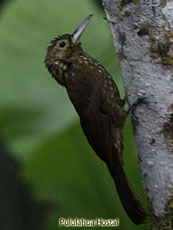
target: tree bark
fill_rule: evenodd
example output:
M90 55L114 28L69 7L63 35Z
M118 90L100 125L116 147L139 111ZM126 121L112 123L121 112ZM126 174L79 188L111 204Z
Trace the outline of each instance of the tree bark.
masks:
M137 108L133 117L133 123L134 131L140 162L140 168L148 200L148 205L150 221L150 229L173 229L173 1L169 0L102 0L106 13L108 21L110 24L117 54L119 58L125 89L129 104L132 104L138 97L143 95L147 97L148 104L141 105Z

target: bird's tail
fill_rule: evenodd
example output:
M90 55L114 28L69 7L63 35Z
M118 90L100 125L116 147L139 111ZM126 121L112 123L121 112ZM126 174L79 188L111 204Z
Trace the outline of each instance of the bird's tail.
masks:
M125 174L122 163L118 160L120 159L113 159L108 163L107 161L107 165L113 178L115 184L121 201L124 208L127 214L132 221L137 225L143 223L146 218L146 214L144 209L141 203L132 189Z

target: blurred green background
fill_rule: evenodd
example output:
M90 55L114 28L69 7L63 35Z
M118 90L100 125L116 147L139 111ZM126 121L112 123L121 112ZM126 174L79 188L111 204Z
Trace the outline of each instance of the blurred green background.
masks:
M0 13L0 121L0 200L0 229L5 230L43 230L54 230L59 228L58 217L72 218L81 217L89 219L100 218L120 218L120 225L117 229L127 230L147 229L147 225L135 226L129 219L123 209L120 202L112 180L104 163L97 157L88 144L80 127L78 116L69 100L65 89L59 86L51 77L44 65L44 60L47 47L53 38L64 33L72 33L78 24L91 12L95 15L82 37L82 42L84 50L102 63L111 74L118 85L122 96L123 92L122 81L109 26L107 21L103 19L105 15L100 1L88 0L53 0L49 1L45 0L11 0L4 1ZM132 185L144 203L144 194L138 169L136 151L130 120L128 117L124 130L125 142L124 158L125 168ZM72 229L67 227L64 229ZM101 229L97 227L93 229Z

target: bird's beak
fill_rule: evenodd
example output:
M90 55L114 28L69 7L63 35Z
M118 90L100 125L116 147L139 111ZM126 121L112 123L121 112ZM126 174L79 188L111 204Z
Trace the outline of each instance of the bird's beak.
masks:
M90 14L90 15L86 17L84 21L77 27L73 34L72 41L74 43L78 40L87 26L90 20L93 15L94 14Z

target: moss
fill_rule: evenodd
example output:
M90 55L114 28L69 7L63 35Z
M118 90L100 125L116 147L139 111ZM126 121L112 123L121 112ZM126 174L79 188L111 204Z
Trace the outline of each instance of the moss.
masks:
M156 27L147 23L142 23L144 24L140 24L136 29L138 29L138 33L137 31L138 36L142 36L147 35L149 36L150 49L152 58L160 59L162 63L162 64L169 65L173 65L173 43L172 39L173 33L172 29L166 24L164 26L160 27Z
M173 196L169 196L166 201L165 206L165 214L162 216L156 217L153 213L152 205L150 201L148 202L150 213L151 213L150 218L150 229L153 230L159 230L157 229L164 230L172 230L173 220Z
M151 56L154 58L159 58L161 59L163 64L168 65L172 65L173 63L173 46L172 37L172 33L171 29L166 31L164 27L156 27L156 28L151 26L149 29L149 36L151 44L150 50L151 52Z
M173 65L173 57L167 56L166 55L163 59L163 63L169 65Z
M124 14L124 17L130 17L131 15L132 14L128 11L127 10Z
M139 3L140 0L122 0L118 1L120 2L120 7L123 7L127 5L128 4L132 3L136 4Z
M166 0L160 0L160 6L166 6L167 2Z
M152 43L151 48L152 49L150 49L153 55L153 57L161 57L163 62L163 64L173 64L173 57L169 56L169 53L171 45L172 45L171 42L167 42L166 39L164 43L164 41L160 42L156 42Z

